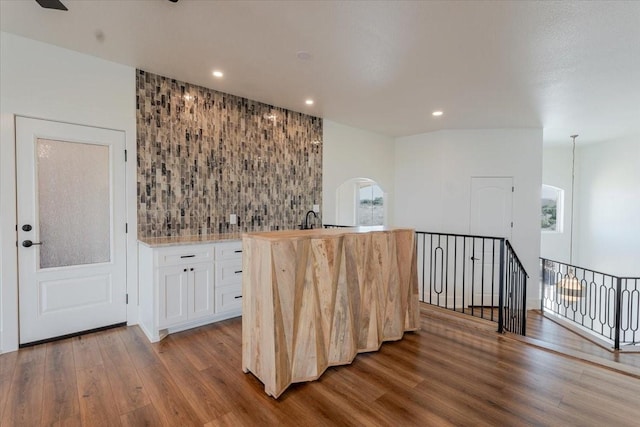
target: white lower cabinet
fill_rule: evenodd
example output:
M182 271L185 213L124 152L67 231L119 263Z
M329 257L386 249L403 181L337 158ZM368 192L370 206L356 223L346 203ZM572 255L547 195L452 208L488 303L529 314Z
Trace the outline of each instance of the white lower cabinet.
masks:
M162 328L178 324L187 321L209 316L214 313L214 268L213 264L200 263L176 266L165 267L159 268L158 281L159 288L158 303L158 326Z
M199 244L154 248L139 243L140 322L140 326L152 342L158 341L170 333L241 315L242 309L241 279L242 269L242 243L237 241L210 244Z

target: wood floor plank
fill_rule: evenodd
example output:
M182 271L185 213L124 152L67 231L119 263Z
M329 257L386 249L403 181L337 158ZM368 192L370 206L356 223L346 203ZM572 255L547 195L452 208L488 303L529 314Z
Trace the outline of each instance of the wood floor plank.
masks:
M149 343L149 341L139 327L133 326L134 327L119 328L114 331L124 343L133 363L139 372L149 366L161 363L153 349L154 345Z
M0 376L5 377L8 375L12 375L16 365L18 356L18 352L12 352L0 354Z
M18 352L12 352L10 353L0 354L0 423L2 419L12 381L13 376L17 362Z
M602 347L588 340L576 333L564 327L560 324L548 318L544 317L539 310L529 310L527 313L527 336L533 338L595 356L623 364L640 368L640 352L626 352L616 353Z
M192 408L180 389L164 366L160 363L151 365L138 371L150 399L161 418L169 425L182 426L189 426L202 425L209 420L200 419L194 412Z
M194 339L174 339L169 336L157 349L158 356L198 417L206 422L213 420L229 412L233 407L220 394L218 390L200 375L200 370L190 363L188 356L196 345Z
M150 401L145 392L141 380L125 346L121 339L119 334L114 333L112 334L103 334L98 337L98 342L108 379L115 399L121 414L128 413L138 408L148 405Z
M82 420L80 415L79 413L71 417L61 420L58 421L50 425L50 427L82 427Z
M221 345L221 343L216 343L207 339L206 334L200 327L196 330L192 331L186 331L178 337L168 337L173 339L173 342L178 343L178 345L186 345L189 347L187 352L185 352L185 356L190 364L194 366L194 368L200 371L208 368L216 364L216 358L212 356L211 347L217 345ZM155 348L157 354L162 350L165 339Z
M209 422L204 425L204 427L234 427L241 426L242 420L235 411L226 414Z
M83 426L120 426L120 421L119 414L117 405L109 384L106 371L103 365L97 365L89 368L78 369L76 372L77 378L77 386L80 402L80 412Z
M44 383L41 425L52 425L74 417L80 414L73 345L72 339L67 339L46 344L46 354L44 374Z
M73 338L73 348L75 363L75 368L78 370L94 367L103 363L102 357L98 343L98 337L106 332L98 332L95 333L83 335Z
M139 427L143 426L154 427L166 425L152 404L148 404L148 405L138 408L128 413L121 415L121 422L123 427Z
M11 385L6 398L5 409L0 424L4 426L32 426L39 425L42 411L42 403L44 376L44 366L45 350L44 345L39 345L21 350L17 355L15 368L11 381Z

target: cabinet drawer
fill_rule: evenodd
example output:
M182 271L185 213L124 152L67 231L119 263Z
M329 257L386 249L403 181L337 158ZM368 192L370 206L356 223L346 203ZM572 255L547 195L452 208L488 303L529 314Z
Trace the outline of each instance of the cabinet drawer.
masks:
M228 286L229 285L242 283L242 259L233 260L219 261L215 263L216 269L216 277L215 281L216 287Z
M234 310L242 311L242 285L233 285L231 286L226 286L215 289L215 312L217 313Z
M214 250L213 245L191 245L172 248L164 248L157 251L157 266L174 265L180 265L200 262L213 261L214 255Z
M238 259L242 259L242 241L233 241L231 242L217 243L215 246L215 257L216 261L223 260Z

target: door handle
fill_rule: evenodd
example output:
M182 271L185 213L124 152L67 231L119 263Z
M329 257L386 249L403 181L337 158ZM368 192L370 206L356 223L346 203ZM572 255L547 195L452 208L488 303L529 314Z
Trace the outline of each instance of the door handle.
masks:
M35 243L30 240L26 240L22 242L22 246L27 248L32 246L41 245L43 244L43 242L39 242Z
M477 261L475 260L481 260L479 258L471 257L471 260Z

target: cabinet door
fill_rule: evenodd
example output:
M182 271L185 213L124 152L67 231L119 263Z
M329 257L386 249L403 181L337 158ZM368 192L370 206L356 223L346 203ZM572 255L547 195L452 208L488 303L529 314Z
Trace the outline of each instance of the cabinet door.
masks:
M188 303L188 318L191 319L212 315L214 312L214 279L213 264L207 263L190 265L188 269L190 276Z
M158 307L159 311L158 316L158 324L160 328L165 328L188 320L188 285L190 272L188 268L181 266L160 268L159 272Z

